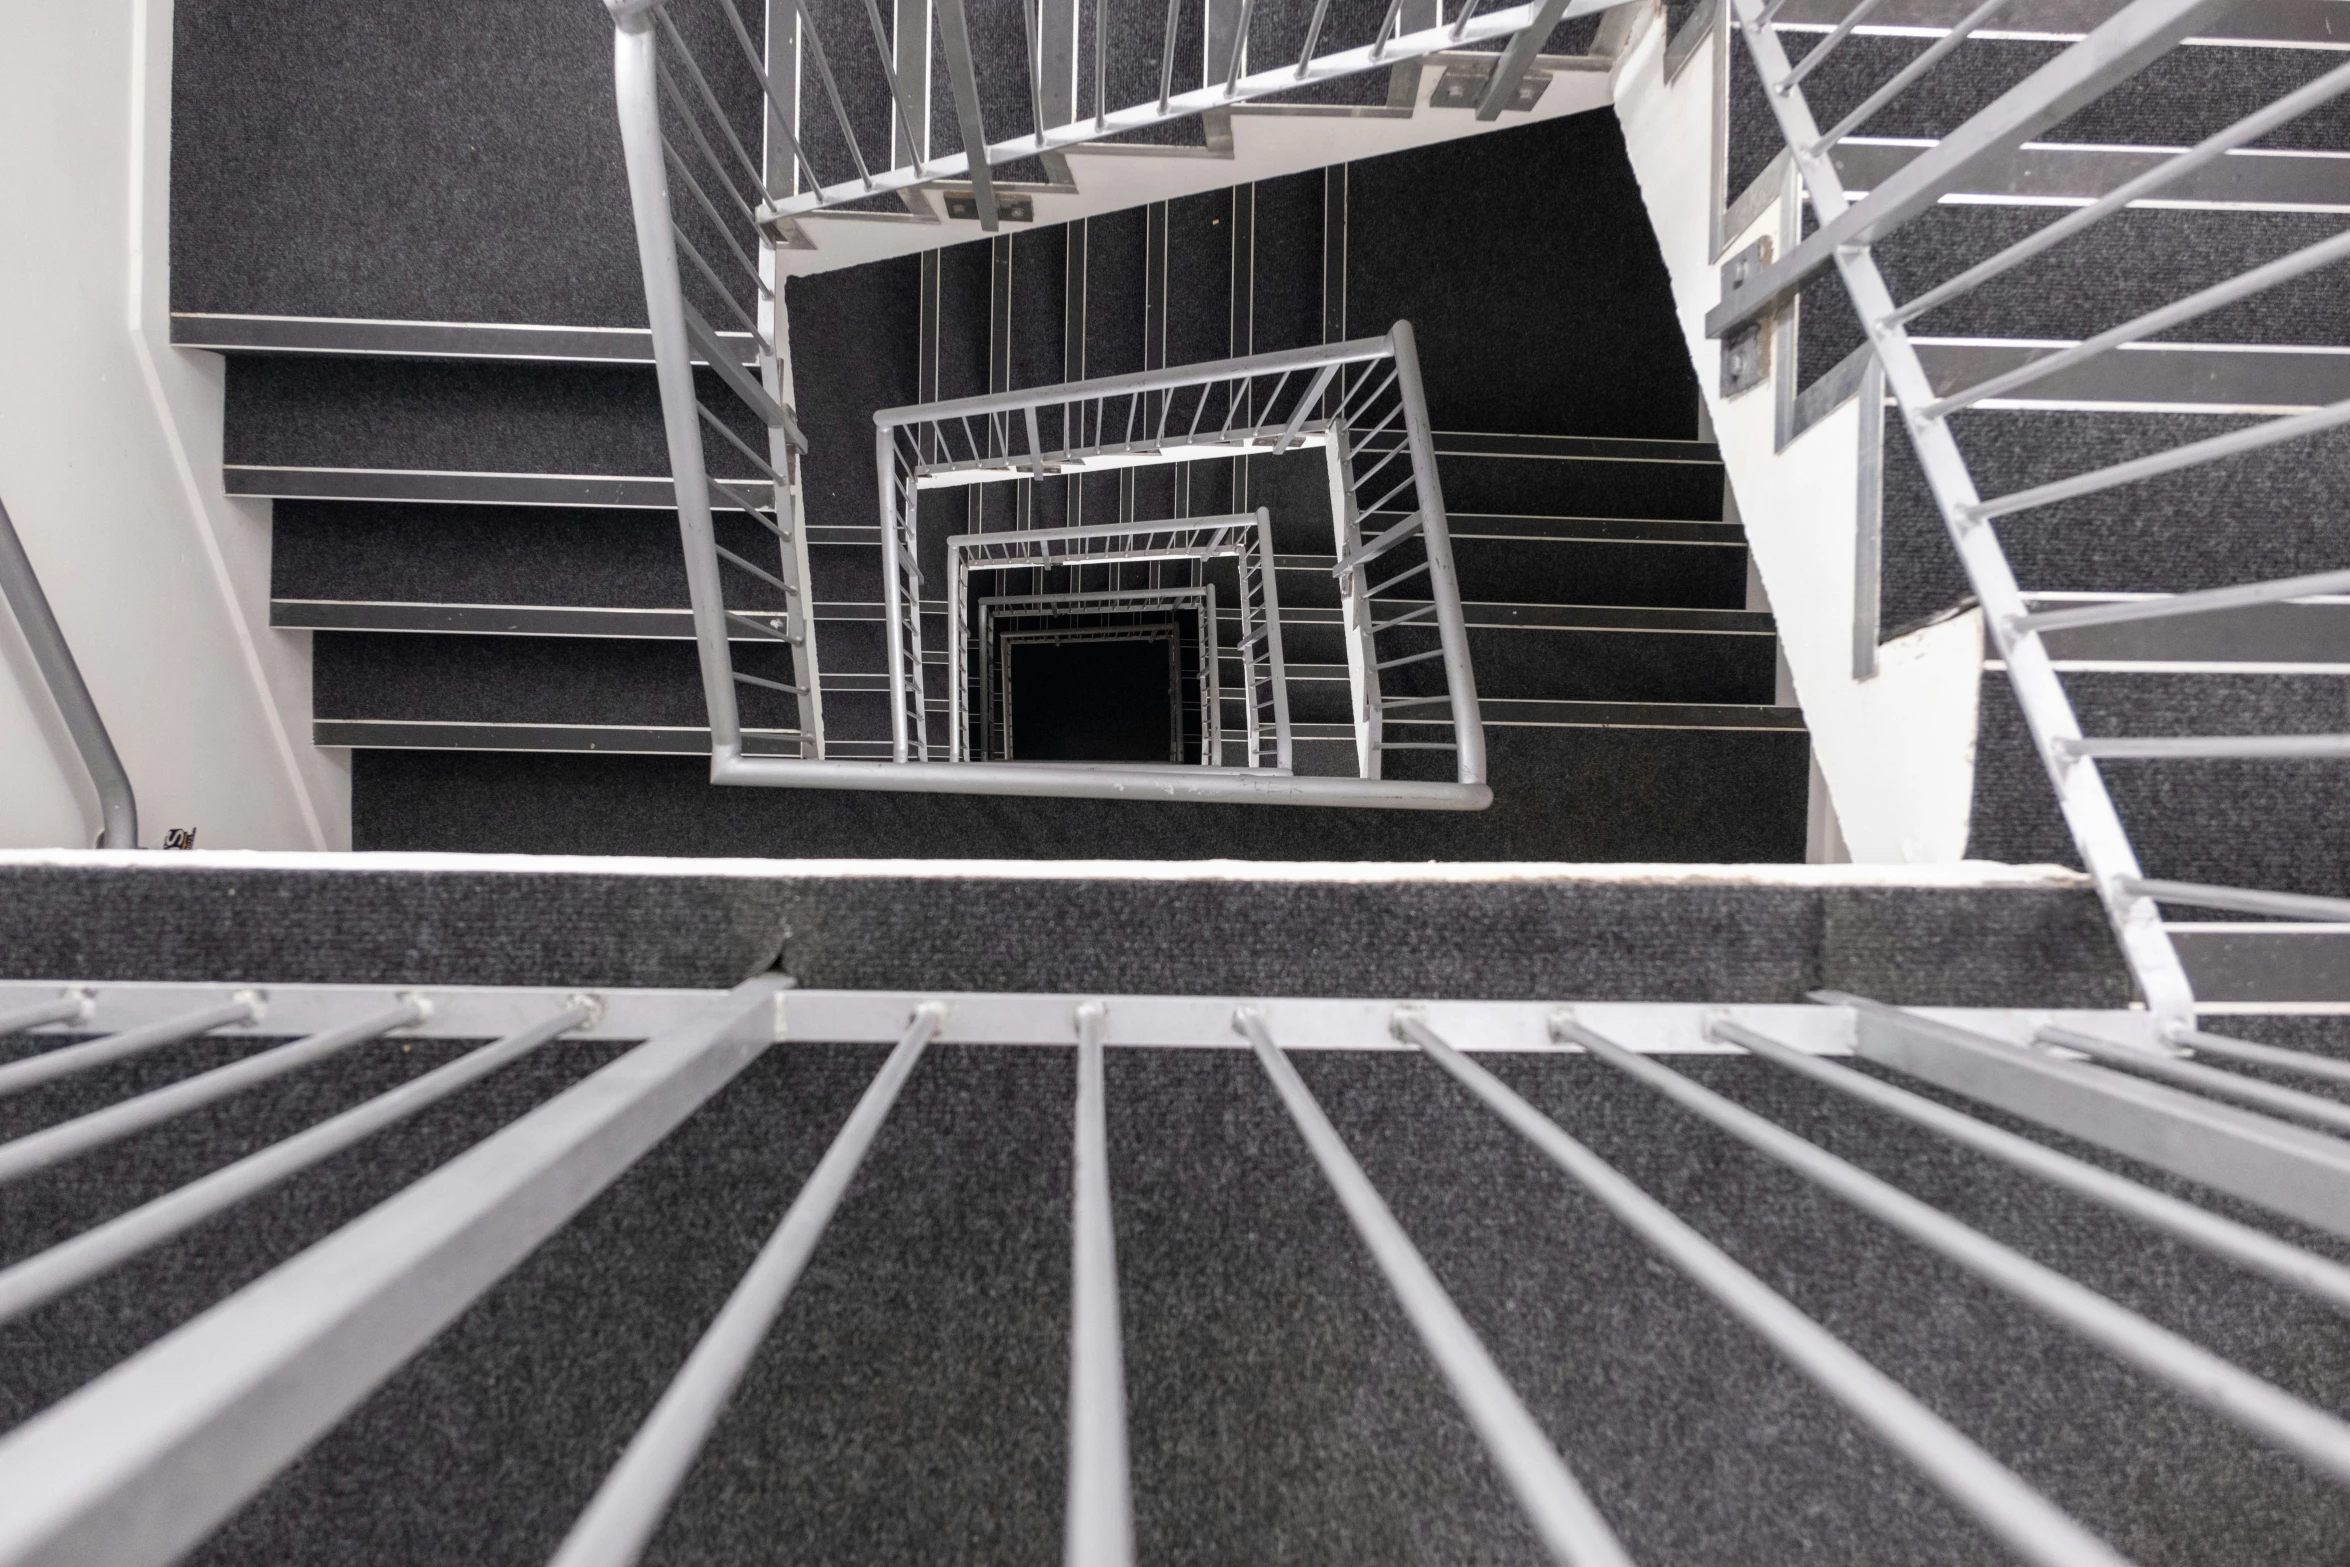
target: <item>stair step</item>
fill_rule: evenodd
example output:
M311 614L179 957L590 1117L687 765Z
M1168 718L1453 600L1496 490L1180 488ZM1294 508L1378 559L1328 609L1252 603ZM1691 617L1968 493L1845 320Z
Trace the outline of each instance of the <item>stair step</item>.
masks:
M2333 519L2350 506L2350 487L2343 484L2350 434L2336 430L2289 444L2281 453L2187 470L2000 521L2000 538L2017 577L2037 590L2120 593L2193 591L2335 569L2343 562ZM2218 432L2215 421L2194 415L1969 410L1952 421L1982 493L1992 497ZM1943 612L1968 593L1947 542L1947 532L1905 441L1887 441L1884 516L1883 619L1889 629Z
M2341 767L2326 761L2115 762L2099 766L2146 875L2163 878L2329 896L2350 890L2340 868L2350 861L2350 836L2331 804L2339 794ZM2339 732L2346 726L2341 678L2321 675L2190 675L2132 672L2068 674L2065 684L2087 735L2276 734ZM1985 679L1969 853L2019 862L2079 863L2005 679Z
M273 316L175 311L169 320L172 345L239 355L307 354L340 357L389 357L406 359L651 365L653 358L650 331L641 327L604 327ZM715 335L747 365L757 362L751 336L745 331L720 331Z

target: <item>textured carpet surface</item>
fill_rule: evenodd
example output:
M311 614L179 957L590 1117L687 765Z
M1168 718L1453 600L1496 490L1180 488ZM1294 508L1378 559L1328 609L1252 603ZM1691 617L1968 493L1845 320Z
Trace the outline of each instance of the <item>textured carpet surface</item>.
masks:
M652 1546L652 1562L1035 1560L1057 1550L1066 1448L1070 1058L1065 1050L935 1049L917 1071ZM1111 1154L1139 1552L1144 1561L1529 1562L1541 1554L1253 1060L1241 1051L1114 1051L1109 1064ZM1638 1561L1989 1563L2003 1554L1894 1455L1422 1059L1386 1052L1302 1056L1298 1069L1493 1356ZM778 1218L878 1062L878 1048L808 1044L776 1048L522 1264L240 1512L193 1559L201 1562L516 1563L544 1561ZM1900 1241L1586 1056L1485 1058L1502 1078L2135 1561L2330 1563L2350 1520L2345 1493L1949 1265ZM1678 1068L2323 1408L2350 1404L2350 1367L2334 1317L2298 1297L1753 1061L1679 1059ZM18 1420L427 1164L508 1116L600 1057L547 1053L432 1129L420 1124L14 1326L0 1383ZM11 1255L104 1206L56 1196L0 1216ZM242 1147L211 1126L179 1129L199 1162ZM2283 1227L2338 1259L2350 1248Z
M1840 988L1914 1005L2125 1005L2129 993L2093 898L2066 888L1913 888L1682 884L1567 878L1453 882L946 876L832 876L778 862L769 876L510 871L101 870L19 866L0 870L0 974L23 979L478 984L724 986L773 965L812 987L1019 991L1799 1001L1813 988Z
M1340 810L796 790L712 789L704 762L679 759L385 751L357 752L354 771L354 847L504 852L889 857L1381 859L1782 862L1802 860L1809 740L1801 732L1489 727L1486 737L1496 804L1478 813ZM1433 776L1435 763L1392 768L1389 776Z

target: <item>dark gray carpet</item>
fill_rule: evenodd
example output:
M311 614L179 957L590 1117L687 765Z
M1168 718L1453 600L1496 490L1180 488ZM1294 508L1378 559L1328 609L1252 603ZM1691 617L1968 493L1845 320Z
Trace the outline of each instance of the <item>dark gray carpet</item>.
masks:
M650 1561L1049 1559L1057 1548L1065 1451L1069 1062L1065 1050L941 1049L920 1068L654 1546ZM1139 1546L1149 1561L1534 1562L1529 1535L1251 1059L1241 1052L1115 1052L1110 1061L1111 1139ZM1303 1057L1300 1070L1529 1407L1641 1562L1989 1562L2006 1558L1886 1450L1426 1063L1405 1055ZM874 1047L780 1046L529 1259L228 1524L196 1561L521 1563L544 1560L782 1211L878 1060ZM2325 1564L2350 1523L2350 1499L2212 1416L1747 1153L1588 1057L1488 1058L1503 1077L2037 1486L2147 1567L2214 1560ZM2300 1299L1749 1060L1673 1064L2325 1408L2350 1402L2337 1319ZM98 1284L18 1327L6 1381L22 1414L318 1231L335 1208L429 1151L421 1135L362 1170L319 1172L307 1201L255 1205L102 1306Z
M0 973L22 979L306 983L723 986L775 964L812 987L1252 995L1400 995L1794 1002L1824 986L1911 1004L2116 1006L2129 989L2092 896L2070 889L1816 888L1561 881L1363 882L796 875L781 863L771 876L616 875L587 872L11 868L0 874Z

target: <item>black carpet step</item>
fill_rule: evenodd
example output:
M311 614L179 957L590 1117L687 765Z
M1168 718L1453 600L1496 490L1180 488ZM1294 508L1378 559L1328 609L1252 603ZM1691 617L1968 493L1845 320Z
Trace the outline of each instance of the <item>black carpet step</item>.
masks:
M447 722L654 726L706 726L695 644L685 641L495 636L426 636L343 632L318 635L313 642L313 711L319 721L379 719ZM745 726L778 729L796 726L795 699L760 686L740 685L736 697ZM737 671L792 684L790 651L779 644L736 642L732 649ZM829 628L819 625L819 659Z
M1677 631L1471 628L1470 652L1480 699L1746 704L1771 702L1775 682L1776 640L1768 633L1695 634ZM1344 670L1344 632L1337 626L1284 627L1285 656L1295 663ZM1389 697L1443 694L1440 660L1385 671L1381 691ZM1381 648L1387 658L1405 657L1436 646L1434 635L1413 639L1398 631L1393 648ZM1350 712L1345 684L1334 688L1335 712L1292 712L1300 720L1347 720Z
M2126 210L1911 323L1917 336L2079 340L2331 237L2345 222L2342 212L2251 212L2228 210ZM1874 250L1896 300L1909 300L2048 225L2046 208L1966 204L1933 208ZM2329 267L2171 329L2160 340L2192 343L2339 346L2350 340L2350 314L2341 303L2338 273Z
M571 324L642 328L644 305L612 96L612 22L602 11L552 0L522 0L485 17L418 0L317 17L242 0L205 0L173 11L171 300L174 311L410 321Z
M1793 862L1803 858L1809 759L1802 732L1495 727L1486 735L1496 804L1481 813L1310 810L796 790L712 789L705 763L680 759L375 750L354 753L355 843L369 849L413 847L586 853L793 854L897 857L941 854L1062 857L1325 859ZM1451 776L1450 755L1407 753L1397 776Z
M2093 199L2160 164L2169 154L2162 149L2122 145L2053 145L2033 143L2003 157L1987 156L1970 164L1957 193L1987 203ZM2232 152L2213 164L2173 177L2164 194L2172 201L2228 203L2246 211L2339 208L2350 198L2350 169L2339 156L2280 155L2256 148ZM1927 149L1924 143L1856 134L1838 145L1832 157L1849 194L1871 191ZM2302 6L2300 13L2326 16L2321 7ZM2238 7L2238 17L2258 7Z
M2350 764L2335 760L2110 760L2098 765L2145 874L2155 878L2341 896L2350 892L2350 841L2335 809ZM2339 677L2188 675L2109 672L2068 674L2063 682L2088 735L2340 733L2350 729ZM2079 863L2004 676L1985 675L1968 854L2018 863ZM2236 918L2198 913L2183 918Z
M1996 526L2019 583L2028 591L2172 592L2267 580L2340 568L2343 562L2336 521L2350 501L2342 476L2350 440L2337 431L2004 518ZM2244 418L2072 412L1968 411L1953 422L1982 494L1994 497L2244 426ZM1889 628L1943 611L1969 592L1907 441L1892 436L1888 439L1884 515L1883 621Z
M1065 1051L941 1046L919 1065L650 1550L650 1563L765 1561L776 1548L840 1563L1047 1558L1059 1541L1066 1455L1070 1065ZM1540 1551L1253 1060L1240 1051L1117 1051L1108 1061L1109 1138L1138 1549L1152 1560L1260 1560L1310 1547L1334 1560L1539 1562ZM1336 1051L1298 1060L1299 1072L1435 1274L1636 1560L1982 1562L1998 1548L1826 1398L1422 1059ZM190 1559L335 1560L323 1542L392 1540L412 1563L537 1563L551 1553L813 1167L879 1063L879 1049L808 1043L774 1048L485 1296ZM1492 1057L1512 1087L2135 1561L2167 1567L2247 1550L2290 1567L2321 1562L2349 1518L2340 1492L2023 1307L1864 1220L1585 1056ZM2320 1307L1755 1061L1672 1058L1690 1076L2325 1408L2350 1397L2350 1371ZM561 1046L335 1164L19 1324L22 1403L38 1407L603 1061L608 1049ZM2140 1462L2146 1484L2116 1483L2115 1432L2162 1431ZM182 1158L240 1146L207 1124ZM95 1191L52 1211L86 1221Z
M2033 138L2052 143L2185 147L2192 145L2327 70L2328 49L2308 47L2305 38L2231 38L2225 46L2178 48L2070 118ZM2030 39L1976 37L1966 41L1868 123L1866 132L1875 137L1940 138L2061 52L2067 44ZM1804 80L1803 90L1822 128L1832 125L1934 42L1930 37L1858 34L1843 40L1832 57ZM1734 55L1728 191L1738 194L1784 146L1742 44ZM2338 100L2267 138L2265 145L2307 149L2350 148L2350 114ZM2326 33L2324 0L2303 0L2278 12L2305 10L2309 18L2274 31ZM1781 29L1778 36L1791 61L1799 61L1826 31Z
M223 460L236 465L568 475L667 475L668 460L654 377L649 368L284 357L232 357L228 367ZM758 450L765 434L710 371L698 376L704 401Z
M1439 474L1448 513L1671 520L1719 519L1722 509L1722 470L1710 444L1684 443L1685 448L1704 456L1654 458L1587 455L1578 451L1554 452L1466 450L1455 436L1438 437ZM1638 443L1652 448L1666 443Z
M1746 604L1747 561L1743 530L1734 524L1672 524L1669 530L1692 537L1638 538L1639 527L1608 520L1589 527L1576 519L1455 518L1454 560L1465 601L1606 604L1679 608L1733 614Z
M653 359L650 333L646 328L299 317L216 313L176 312L171 316L170 341L176 347L206 349L232 355L299 355L508 362L649 365ZM757 362L749 333L727 330L715 333L747 365Z

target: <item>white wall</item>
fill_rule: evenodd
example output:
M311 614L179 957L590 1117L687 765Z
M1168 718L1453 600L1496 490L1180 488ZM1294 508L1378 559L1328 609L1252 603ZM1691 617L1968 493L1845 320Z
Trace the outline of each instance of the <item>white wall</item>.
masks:
M168 347L167 264L171 5L168 0L100 0L68 6L17 1L0 9L0 488L139 796L142 843L158 844L166 827L196 827L203 847L348 848L348 757L309 745L308 637L268 630L268 505L228 499L221 490L222 361ZM98 832L95 796L11 624L0 630L0 847L87 846Z
M1878 674L1864 682L1853 678L1851 646L1858 502L1858 403L1850 401L1777 452L1773 396L1767 384L1730 400L1719 397L1719 347L1704 334L1703 316L1720 297L1719 273L1709 246L1709 53L1725 41L1717 30L1670 85L1662 78L1664 27L1657 13L1616 70L1615 99L1633 165L1670 275L1675 304L1758 571L1772 606L1780 643L1849 854L1858 863L1952 862L1964 857L1971 804L1983 643L1979 612L1961 615L1881 646ZM1780 223L1775 203L1747 232L1728 237L1728 254Z

